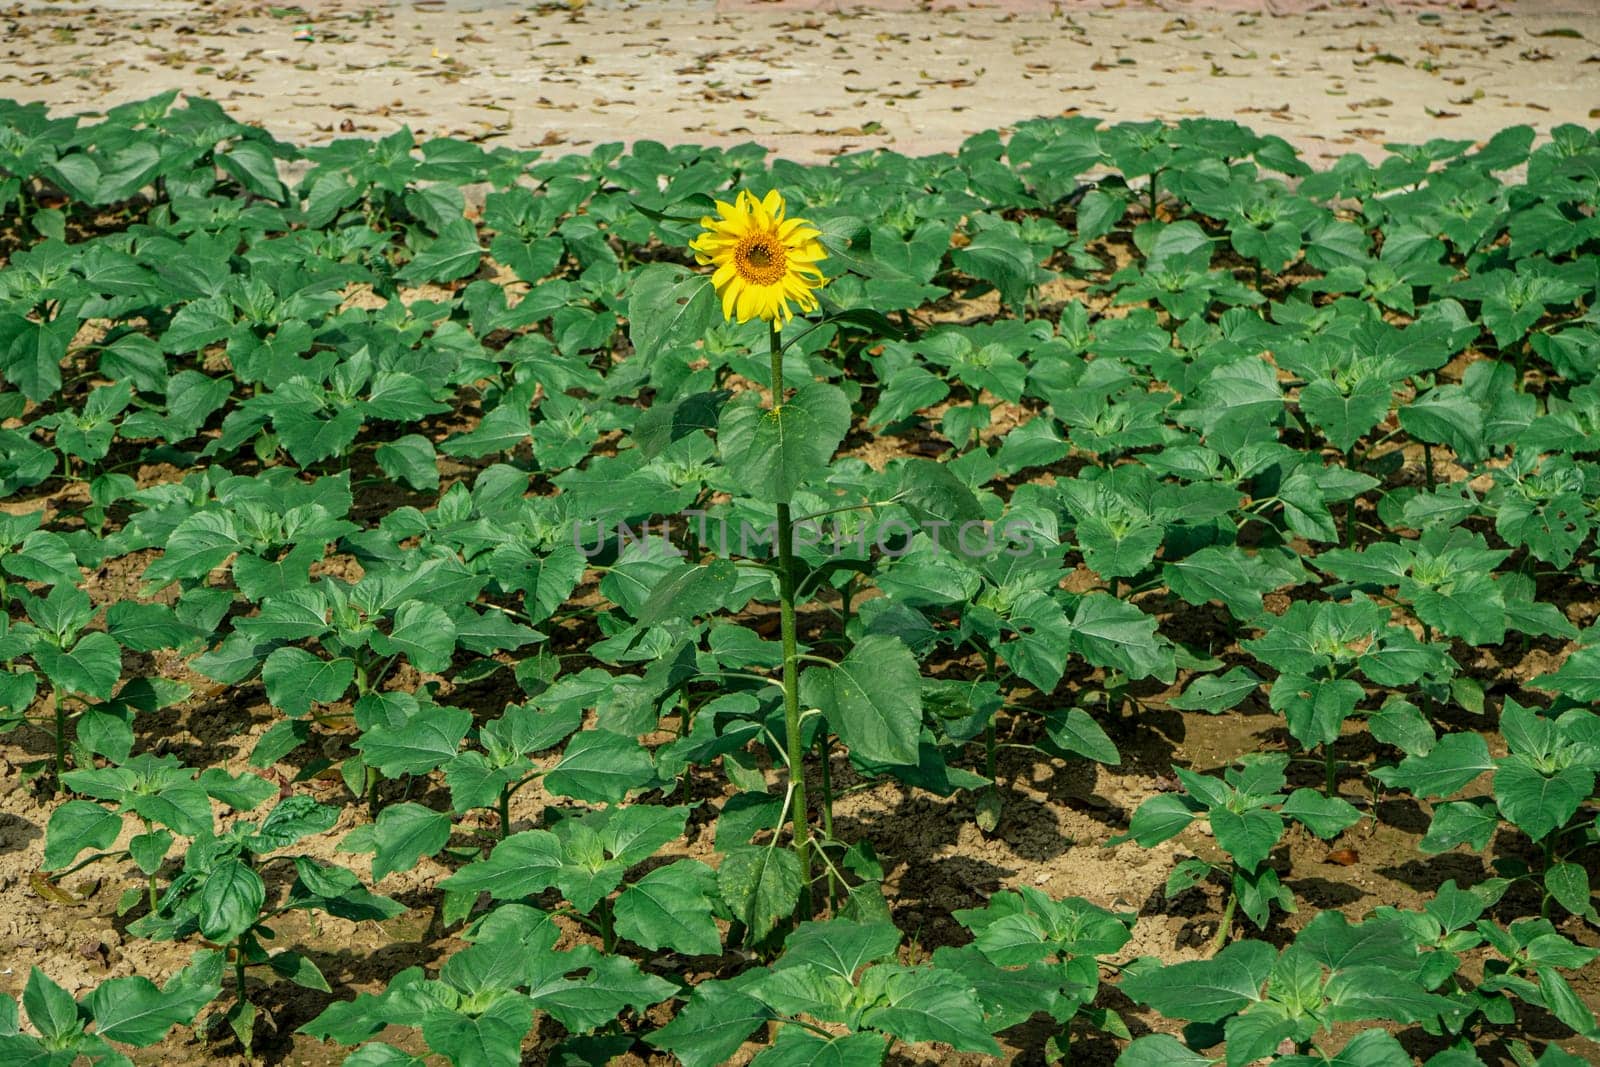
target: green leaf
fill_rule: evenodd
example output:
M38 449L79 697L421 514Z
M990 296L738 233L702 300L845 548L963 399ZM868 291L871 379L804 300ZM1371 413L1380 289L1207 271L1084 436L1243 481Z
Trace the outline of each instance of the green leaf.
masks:
M530 622L539 623L550 617L568 598L582 577L585 567L584 559L575 547L568 544L558 546L546 556L536 556L520 545L503 546L495 551L491 559L491 572L504 586L525 593L525 602Z
M929 967L905 967L889 964L880 964L866 971L860 982L863 992L875 995L882 1005L869 1008L861 1017L862 1023L909 1042L940 1041L962 1051L999 1055L1002 1050L989 1032L972 989L958 976Z
M1198 815L1198 806L1176 794L1157 794L1141 803L1130 821L1128 833L1107 840L1109 846L1130 838L1147 848L1167 840L1186 829Z
M786 937L783 954L773 968L778 969L804 965L810 966L853 982L858 970L867 964L892 957L903 937L893 924L881 922L859 923L835 919L827 922L804 922Z
M751 1061L752 1067L879 1067L887 1051L887 1039L884 1035L868 1032L847 1034L840 1036L824 1036L792 1026L782 1028L776 1041Z
M1419 851L1430 855L1448 850L1464 843L1475 851L1482 851L1502 824L1492 802L1484 801L1460 801L1442 804L1436 807L1427 833L1418 845Z
M1146 1004L1167 1017L1205 1023L1218 1021L1250 1004L1262 999L1261 990L1278 956L1271 946L1259 941L1238 941L1229 944L1210 959L1154 967L1126 976L1121 983L1121 991L1137 1002Z
M631 1051L636 1039L632 1034L600 1034L568 1038L552 1051L548 1067L606 1067L621 1060Z
M683 860L653 871L626 889L617 899L614 906L617 934L654 951L665 947L690 956L719 955L722 949L721 938L712 916L711 900L717 891L716 874L709 868L695 860Z
M1220 675L1203 675L1194 679L1180 696L1169 702L1172 707L1182 710L1204 711L1210 714L1219 714L1234 708L1262 684L1262 679L1246 667L1235 667Z
M398 726L373 725L354 744L368 764L377 768L385 777L396 778L404 774L427 774L449 762L456 754L472 723L471 713L463 709L436 705L419 709Z
M685 1067L722 1067L756 1029L774 1017L774 1011L761 1001L739 990L734 983L712 979L699 983L685 1005L668 1024L645 1035L645 1042L673 1053Z
M1029 590L1017 598L1006 621L1007 626L1019 635L1015 641L1003 643L1000 648L1008 663L1018 675L1044 693L1053 693L1063 674L1067 660L1062 651L1071 646L1072 630L1063 611L1051 596L1041 591Z
M97 804L83 800L69 800L53 811L47 824L43 868L48 871L66 868L85 850L105 851L115 842L122 828L122 818Z
M439 283L454 281L475 273L478 269L483 252L473 224L465 218L452 219L441 229L438 237L412 259L395 277L402 283L434 282Z
M321 804L304 793L283 798L268 814L254 834L244 839L244 846L248 851L261 854L288 847L309 836L327 831L335 825L339 816L339 809ZM352 875L351 884L356 884Z
M114 637L102 632L91 632L83 635L68 651L43 642L35 647L33 654L37 666L53 683L67 691L101 699L109 699L122 673L121 649Z
M261 768L270 767L310 738L312 722L307 719L282 719L272 725L260 736L250 755L250 765Z
M805 384L776 409L766 409L755 392L743 393L721 410L717 440L725 474L735 487L757 501L787 503L800 487L825 470L850 426L850 404L842 390L832 385L814 382Z
M242 861L231 858L218 864L205 876L200 889L197 917L201 933L209 940L221 944L229 943L254 925L258 920L265 901L265 886L260 876Z
M1443 1015L1448 1016L1459 1010L1458 1005L1449 998L1428 993L1413 981L1386 967L1353 967L1339 971L1330 978L1323 992L1333 1004L1331 1016L1339 1021L1378 1019L1404 1023L1419 1022Z
M1424 905L1424 911L1438 921L1446 934L1466 928L1478 919L1489 905L1489 901L1474 891L1458 889L1452 878L1442 885L1431 900Z
M649 754L635 740L605 730L592 729L579 732L571 738L560 762L549 772L544 781L545 788L552 793L594 803L620 804L630 790L642 788L654 780L655 770Z
M167 605L129 601L119 601L109 606L106 613L106 629L123 647L149 653L160 649L179 649L200 637L199 631L179 621Z
M512 994L503 996L480 1015L471 1017L452 1011L434 1010L423 1016L420 1021L423 1035L430 1049L447 1056L454 1067L519 1067L522 1060L521 1045L533 1023L533 1003L525 996Z
M60 392L62 383L61 362L66 356L79 324L74 315L64 314L45 321L36 321L15 313L0 314L0 372L32 401L41 404Z
M1590 702L1600 700L1600 645L1590 645L1573 651L1556 671L1537 676L1528 683L1532 687L1551 692L1559 693L1577 701Z
M1039 257L1022 237L1019 227L1013 222L995 219L990 226L973 235L968 244L952 252L951 257L956 268L995 287L1007 305L1020 312L1026 299L1029 288L1037 282L1042 272L1038 265Z
M633 960L618 956L603 956L594 964L587 979L540 994L537 1006L547 1011L571 1031L585 1033L613 1021L624 1009L631 1007L642 1014L655 1004L674 994L677 987L659 976L644 974Z
M440 887L449 893L470 893L487 892L497 899L514 900L538 893L552 886L565 863L564 850L560 841L554 834L543 830L532 830L511 835L496 845L487 859L469 864L441 882Z
M1095 188L1085 193L1079 203L1076 221L1079 240L1087 242L1105 236L1126 213L1128 202L1126 197Z
M1408 790L1420 798L1448 796L1457 792L1485 771L1495 766L1483 736L1471 731L1444 735L1426 755L1408 755L1397 767L1376 769L1374 776L1391 788Z
M374 633L369 640L373 650L384 656L405 655L420 672L437 673L449 667L458 638L455 623L444 609L436 604L412 600L401 605L395 614L390 634Z
M1060 971L1048 964L1035 964L1022 968L1004 968L997 966L973 944L957 949L942 947L934 950L933 963L939 968L959 976L973 988L984 1010L988 1027L994 1032L1025 1022L1038 1012L1050 1011L1061 999L1062 984Z
M234 177L249 193L281 203L288 201L288 192L277 174L277 163L266 145L257 141L241 139L232 144L227 151L215 154L213 158L220 169Z
M776 847L747 846L728 850L717 873L718 890L722 900L748 931L750 940L759 940L772 930L779 920L792 915L799 904L803 886L798 858L790 850Z
M174 835L166 830L160 829L134 836L129 843L129 854L141 871L147 875L152 875L159 869L175 839Z
M1246 444L1276 438L1276 428L1283 416L1284 404L1282 389L1273 368L1264 361L1252 356L1217 366L1208 374L1194 394L1187 398L1178 420L1200 428L1209 447L1229 455Z
M856 757L875 763L909 765L918 763L922 713L920 692L921 676L915 657L899 639L883 635L870 635L862 638L836 668L810 668L802 676L803 700L821 709L829 724Z
M662 579L638 611L636 621L640 626L652 626L666 620L691 618L710 615L717 610L732 606L731 601L741 581L737 566L730 560L720 559L707 564L685 564Z
M473 430L449 438L439 444L439 450L450 456L482 457L493 453L513 450L531 435L532 427L526 398L513 396L505 399L485 415Z
M412 870L421 857L435 855L448 842L451 826L450 816L413 802L407 802L383 808L374 824L373 837L376 847L371 876L375 883L391 872Z
M895 501L907 509L913 519L928 531L934 541L951 553L963 553L960 537L964 524L978 523L984 519L984 511L972 491L952 470L949 464L918 458L912 458L904 461L900 469L899 485L894 497Z
M176 354L195 352L226 337L232 328L234 321L233 308L225 298L213 296L189 301L179 308L158 342L166 353Z
M1593 1011L1578 997L1564 977L1554 967L1540 967L1536 971L1546 1005L1557 1018L1580 1035L1592 1040L1600 1037L1600 1022Z
M144 581L159 586L181 578L202 579L238 549L239 543L233 521L227 514L211 511L201 511L180 522L162 546L162 556L149 565L143 576Z
M1206 1056L1191 1050L1176 1038L1165 1034L1151 1034L1137 1039L1117 1058L1116 1067L1207 1067L1220 1061L1215 1057Z
M1233 1064L1246 1064L1256 1062L1272 1056L1283 1040L1292 1038L1296 1031L1296 1021L1277 1012L1263 1009L1230 1017L1225 1021L1224 1031L1228 1063Z
M1483 408L1460 385L1442 385L1431 390L1399 409L1399 421L1402 428L1418 440L1450 447L1464 463L1473 464L1483 459L1486 452L1485 431L1485 414Z
M1333 382L1325 379L1313 380L1300 392L1301 407L1312 424L1322 431L1330 442L1342 452L1349 452L1353 445L1388 415L1393 397L1391 386L1381 378L1367 378L1354 383L1346 392Z
M1597 920L1588 873L1581 865L1570 862L1553 864L1544 874L1544 889L1567 911L1586 918L1593 922Z
M904 420L919 411L937 404L949 395L950 389L946 383L921 367L912 365L893 372L882 385L877 404L868 415L868 423L876 428Z
M192 1023L201 1010L220 993L224 954L216 951L203 951L196 954L190 965L169 980L162 990L143 977L116 978L101 983L88 996L86 1004L95 1022L97 1034L104 1039L143 1048L156 1044L164 1038L173 1026Z
M166 787L156 794L135 794L126 801L127 807L150 822L165 826L185 836L194 837L209 831L212 825L212 813L209 799L204 791L196 782L180 782Z
M636 354L644 360L651 360L666 350L690 348L702 339L709 328L716 322L719 309L709 276L671 264L651 264L640 271L631 281L627 308L629 337Z
M1064 711L1054 710L1045 712L1045 727L1050 741L1059 748L1103 764L1114 765L1121 764L1120 755L1115 745L1088 713L1080 708L1071 708Z
M18 724L36 697L38 688L38 676L30 671L10 673L0 672L0 732L5 732Z
M1284 827L1282 819L1278 814L1257 808L1236 812L1224 807L1211 809L1209 820L1218 846L1228 852L1239 866L1247 871L1253 871L1261 865L1282 837Z
M348 658L325 660L294 646L284 646L274 650L264 662L261 674L271 703L291 716L301 716L309 713L314 704L331 703L343 697L355 679L355 663Z
M1353 805L1339 797L1328 797L1314 790L1303 788L1294 791L1280 809L1282 815L1296 820L1324 840L1331 839L1360 820L1362 815Z
M1373 918L1352 925L1341 912L1329 910L1318 913L1295 940L1295 947L1332 972L1359 966L1383 967L1405 972L1415 965L1418 954L1401 921L1395 918Z
M1594 790L1595 774L1589 768L1573 766L1546 775L1529 757L1513 754L1499 762L1494 779L1494 794L1502 814L1536 842L1567 823Z
M323 992L332 991L321 971L311 959L298 952L285 951L274 954L268 961L269 966L274 973L301 987Z
M381 470L388 476L421 491L437 491L440 481L438 458L433 442L420 434L411 434L380 444L375 451L374 457Z
M1451 579L1447 586L1436 588L1418 588L1412 591L1413 606L1420 620L1439 629L1449 636L1458 637L1472 644L1493 645L1503 640L1505 629L1504 601L1500 590L1489 574L1461 574Z
M1080 600L1071 623L1073 648L1093 665L1116 668L1135 680L1152 676L1169 678L1176 667L1171 646L1156 636L1157 620L1134 605L1105 594L1090 594Z
M47 1040L53 1041L81 1031L77 1004L69 993L50 979L42 970L35 966L31 970L22 997L22 1004L30 1022Z
M809 965L769 972L751 985L752 990L784 1016L808 1015L820 1019L834 1021L850 1018L852 1003L868 999L867 994L854 994L850 980L826 974Z
M252 811L278 792L278 787L262 778L250 773L242 773L235 777L219 766L202 770L198 782L206 794L241 813Z

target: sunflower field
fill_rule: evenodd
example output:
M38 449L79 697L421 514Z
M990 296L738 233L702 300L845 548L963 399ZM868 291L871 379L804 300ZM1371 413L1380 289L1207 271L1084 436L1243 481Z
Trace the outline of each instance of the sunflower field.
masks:
M1032 120L923 159L879 150L806 167L743 148L613 144L561 158L399 133L299 149L174 92L82 120L0 100L0 1065L246 1063L410 1067L1020 1064L1576 1067L1600 1061L1599 598L1593 533L1600 517L1600 136L1578 126L1400 146L1314 172L1286 142L1227 121Z

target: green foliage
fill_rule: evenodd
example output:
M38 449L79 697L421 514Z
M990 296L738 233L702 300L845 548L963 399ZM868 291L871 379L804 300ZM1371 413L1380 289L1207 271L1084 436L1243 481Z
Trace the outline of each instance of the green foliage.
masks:
M1204 819L1228 863L1214 864L1198 859L1181 862L1167 882L1167 893L1174 894L1197 883L1213 868L1230 879L1230 903L1217 938L1225 937L1235 903L1258 929L1267 929L1270 905L1294 911L1293 895L1281 882L1278 871L1266 862L1285 834L1286 820L1294 820L1319 838L1331 839L1361 820L1361 813L1345 800L1302 788L1285 795L1287 755L1254 754L1243 758L1225 771L1223 779L1200 775L1179 766L1173 769L1184 791L1157 795L1142 803L1130 820L1128 832L1107 842L1108 846L1130 839L1148 848L1182 833L1195 819Z
M1594 966L1600 658L1586 603L1600 493L1600 327L1596 321L1600 140L1576 126L1406 147L1313 172L1284 141L1217 119L1103 125L1086 118L1031 120L942 156L855 155L821 168L767 160L761 149L607 145L562 158L396 133L299 150L175 92L82 121L0 101L0 492L0 721L31 789L53 790L39 878L126 877L125 936L188 945L192 962L164 983L119 976L76 998L35 968L0 1005L0 1060L124 1063L178 1026L230 1031L248 1055L260 1019L249 981L285 979L319 1000L304 1035L350 1047L350 1065L597 1063L654 1048L687 1065L881 1064L900 1043L935 1061L952 1053L1069 1057L1075 1037L1117 1043L1121 1064L1359 1064L1578 1063L1554 1041L1600 1039L1580 971ZM868 820L832 810L848 789L939 798L1012 845L1013 775L1043 782L1062 767L1139 783L1132 814L1092 805L1116 846L1173 849L1166 902L1214 881L1224 895L1212 950L1180 963L1130 957L1136 929L1113 885L1089 900L1048 896L1018 868L906 907L909 856L876 853ZM715 199L779 187L828 248L822 313L782 328L733 323L684 246ZM1403 836L1416 803L1418 909L1305 906L1304 857L1363 822ZM280 921L292 910L378 923L411 910L453 949L356 996ZM1216 765L1149 766L1149 736L1183 746L1185 715L1235 715L1248 739ZM167 740L177 714L239 760L205 767ZM1431 857L1456 850L1484 876L1445 881ZM324 844L361 859L359 872L315 859Z

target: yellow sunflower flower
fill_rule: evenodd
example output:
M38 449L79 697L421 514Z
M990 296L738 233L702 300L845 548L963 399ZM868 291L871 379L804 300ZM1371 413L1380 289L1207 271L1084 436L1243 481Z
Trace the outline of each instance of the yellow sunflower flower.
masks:
M814 291L825 283L817 264L827 257L817 230L802 218L785 218L784 198L775 190L759 200L748 191L740 191L733 204L717 201L718 217L706 216L701 221L705 231L689 244L700 265L714 265L713 286L722 303L725 319L735 319L742 323L758 318L766 321L788 323L796 308L804 313L820 307Z

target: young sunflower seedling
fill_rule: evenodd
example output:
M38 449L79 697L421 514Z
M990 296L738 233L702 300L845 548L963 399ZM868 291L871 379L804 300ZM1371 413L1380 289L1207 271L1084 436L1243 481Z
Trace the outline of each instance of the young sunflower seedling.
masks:
M1363 817L1349 802L1302 787L1285 797L1287 754L1251 754L1227 769L1222 780L1174 766L1174 772L1185 791L1157 795L1145 801L1133 815L1128 832L1108 840L1109 847L1131 839L1148 848L1176 836L1198 818L1205 818L1228 862L1220 864L1197 858L1181 861L1168 880L1166 890L1170 897L1197 884L1214 871L1228 880L1230 890L1213 944L1220 950L1228 938L1237 908L1259 929L1265 929L1272 904L1293 912L1295 898L1266 860L1284 835L1285 818L1295 819L1322 839L1332 839Z

